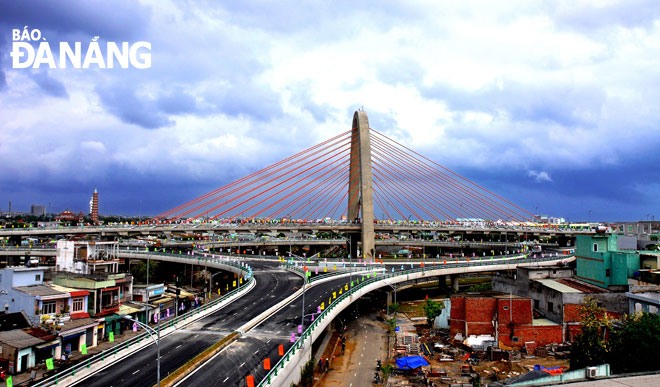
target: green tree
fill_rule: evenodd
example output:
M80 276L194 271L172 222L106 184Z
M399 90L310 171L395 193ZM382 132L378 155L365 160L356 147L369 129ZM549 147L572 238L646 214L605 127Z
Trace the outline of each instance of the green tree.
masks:
M444 308L444 302L436 302L430 299L427 299L425 304L423 308L427 318L429 324L433 324L436 317L441 314L441 313Z
M660 356L660 318L657 314L641 313L637 313L623 319L621 326L615 328L610 338L611 348L609 362L614 373L620 373L650 371L660 369L660 365L657 361Z
M393 303L388 306L388 314L396 314L399 312L400 308L400 307L399 303Z
M301 379L298 384L293 383L289 386L294 387L312 387L314 383L314 368L316 363L316 359L312 357L312 359L307 362L303 367L301 371Z
M397 322L396 318L389 318L391 319L387 319L386 322L388 325L388 330L390 335L394 335L397 324Z
M131 267L131 274L133 275L135 282L146 282L147 265L147 261L141 261ZM150 282L155 281L156 274L159 266L159 262L155 261L149 261L149 274Z
M393 371L394 370L394 366L391 364L385 364L381 366L381 371L383 375L383 379L386 380Z
M599 306L596 299L589 297L585 297L584 304L581 308L580 312L581 316L581 332L576 338L572 344L571 351L570 365L571 369L577 369L602 364L607 362L610 343L606 339L607 331L611 329L611 321L607 318L605 309Z

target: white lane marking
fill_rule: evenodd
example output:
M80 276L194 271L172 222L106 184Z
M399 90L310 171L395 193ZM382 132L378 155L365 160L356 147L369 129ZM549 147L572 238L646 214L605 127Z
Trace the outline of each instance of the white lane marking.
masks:
M239 367L239 368L245 365L245 362L243 362Z
M255 355L260 351L258 350L254 352Z
M131 374L134 375L140 371L139 369L137 370L136 371Z
M181 344L177 346L174 348L177 349L182 346Z
M228 380L228 376L223 380L223 384L224 383Z
M271 342L271 339L270 339L265 343L267 344Z

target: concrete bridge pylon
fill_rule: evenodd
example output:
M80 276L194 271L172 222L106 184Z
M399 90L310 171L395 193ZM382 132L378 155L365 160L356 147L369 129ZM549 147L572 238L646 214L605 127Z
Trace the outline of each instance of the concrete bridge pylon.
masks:
M361 109L354 113L352 125L352 131L349 176L348 209L347 213L349 221L361 220L361 233L360 237L362 246L361 256L365 259L373 259L375 255L374 213L373 200L371 153L370 131L367 113ZM353 251L358 243L351 243ZM351 255L355 256L352 250Z

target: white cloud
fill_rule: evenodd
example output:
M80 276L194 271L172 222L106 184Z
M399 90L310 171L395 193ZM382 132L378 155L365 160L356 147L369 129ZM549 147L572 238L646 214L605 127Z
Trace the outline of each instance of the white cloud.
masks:
M373 126L451 169L510 170L542 182L561 181L556 169L580 169L618 165L640 151L640 146L659 142L660 112L653 103L660 99L660 24L657 7L630 1L559 3L512 1L378 3L335 2L323 3L226 3L144 0L135 27L128 11L121 21L131 33L129 39L152 41L152 69L143 70L51 69L47 75L63 85L69 98L49 98L26 72L4 68L8 86L0 95L0 163L12 166L0 171L0 184L16 175L39 178L39 169L54 177L66 174L108 173L116 164L146 175L182 175L210 185L269 164L349 129L353 111L364 104ZM62 34L86 40L83 27ZM102 145L102 151L91 149L83 159L77 153L82 149ZM125 93L104 94L124 87ZM123 28L107 28L120 34ZM77 22L74 16L63 25Z
M548 173L548 172L544 171L540 171L538 172L534 170L529 170L527 174L529 176L534 178L536 182L552 182L552 179Z

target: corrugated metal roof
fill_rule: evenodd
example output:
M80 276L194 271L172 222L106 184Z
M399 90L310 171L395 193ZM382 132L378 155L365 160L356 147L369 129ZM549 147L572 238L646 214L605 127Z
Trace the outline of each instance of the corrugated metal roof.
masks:
M47 285L32 285L28 286L23 286L13 288L15 289L33 296L53 296L60 295L64 297L68 297L68 293L53 288Z
M534 326L555 326L560 325L548 319L544 318L540 318L536 319L533 319L532 324Z
M0 342L4 343L9 346L19 349L27 348L31 347L35 345L44 343L44 340L40 339L29 334L22 330L18 329L13 331L0 332Z
M581 291L571 287L558 282L556 280L552 279L537 279L539 280L535 280L535 281L540 283L547 287L560 292L563 293L582 293Z

